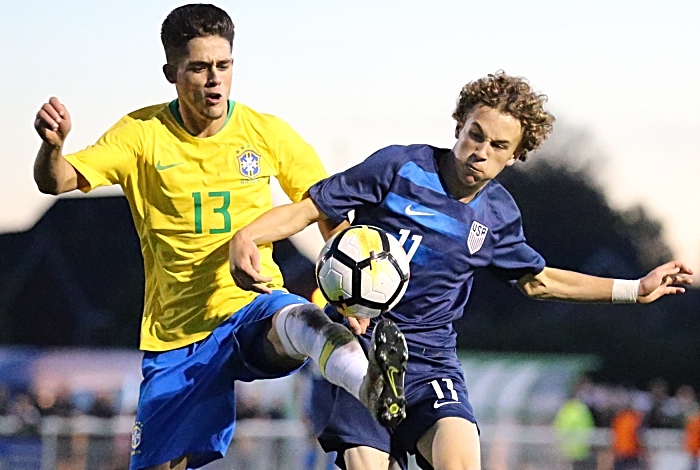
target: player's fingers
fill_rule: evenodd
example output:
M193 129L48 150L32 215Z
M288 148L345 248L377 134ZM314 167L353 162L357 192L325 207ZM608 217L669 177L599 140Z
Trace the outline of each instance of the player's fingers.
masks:
M674 285L679 285L681 284L688 285L692 284L693 280L689 277L684 275L677 275L673 276L669 276L671 277L669 284Z
M674 260L659 267L664 268L676 268L682 273L692 275L693 271L689 266L682 262Z
M685 288L682 287L670 286L664 290L664 294L668 295L681 294L685 292Z
M252 267L255 271L259 273L261 269L260 260L260 255L257 246L254 246L249 256Z
M669 277L672 277L680 273L680 268L673 266L663 266L656 269L654 273L661 277L661 282L662 282Z
M51 104L50 103L46 103L40 108L56 122L59 124L63 122L63 118L61 114L58 109Z
M693 274L693 270L688 266L683 263L680 263L680 272L684 274L691 275Z
M60 102L58 98L52 96L49 100L48 104L52 106L57 112L60 117L63 118L67 118L68 116L67 110L64 105Z
M252 283L268 283L272 281L272 278L265 276L261 275L260 272L255 270L251 265L242 266L242 270L246 276L252 280Z
M360 333L363 334L365 333L370 323L370 319L368 318L358 318L357 320L360 327Z
M35 122L35 126L37 129L41 127L55 131L58 130L59 124L43 107L37 114Z
M347 321L349 329L356 335L358 335L362 334L362 328L357 318L351 317L347 317Z
M269 294L272 293L272 289L268 287L266 283L256 283L252 285L253 290L259 293Z

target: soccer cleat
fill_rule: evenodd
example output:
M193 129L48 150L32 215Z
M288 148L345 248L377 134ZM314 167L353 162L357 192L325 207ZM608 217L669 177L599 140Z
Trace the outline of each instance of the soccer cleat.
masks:
M369 362L368 371L362 386L360 395L363 402L382 426L391 427L398 425L406 416L406 402L404 394L404 380L408 356L408 352L405 338L394 322L388 319L381 319L376 325L373 332L369 354Z

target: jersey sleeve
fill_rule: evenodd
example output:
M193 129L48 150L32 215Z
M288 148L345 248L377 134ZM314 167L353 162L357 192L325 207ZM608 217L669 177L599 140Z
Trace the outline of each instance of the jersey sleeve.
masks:
M273 135L274 139L266 141L270 153L275 156L277 168L277 178L282 189L293 202L298 202L303 199L312 185L328 176L314 148L302 139L288 124L281 120L275 118L273 131L267 135Z
M545 260L539 253L527 244L522 225L521 214L514 201L511 199L505 203L504 218L504 225L498 233L498 238L489 270L501 281L513 283L527 274L537 274L545 268Z
M378 204L386 197L396 172L397 161L394 147L387 147L376 152L361 163L316 184L310 190L310 196L322 212L333 222L340 223L346 219L349 212L365 204Z
M141 124L126 116L111 128L93 145L83 150L64 157L77 171L81 173L87 182L87 186L79 188L82 192L87 192L97 187L118 184L123 185L128 175L136 169L137 156L141 151Z

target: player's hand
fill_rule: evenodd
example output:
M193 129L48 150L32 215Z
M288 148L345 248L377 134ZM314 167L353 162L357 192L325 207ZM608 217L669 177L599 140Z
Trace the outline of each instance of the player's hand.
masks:
M640 280L637 300L641 303L650 303L667 294L679 294L685 292L683 285L690 285L693 281L689 276L693 274L692 270L681 262L676 261L672 261L656 268Z
M55 97L51 97L48 102L43 105L37 114L34 122L34 126L37 132L43 141L50 145L58 147L62 146L66 138L72 127L70 115L64 105Z
M229 247L229 253L230 271L236 285L242 289L262 293L271 293L272 291L268 285L273 279L260 275L260 255L257 245L248 236L243 230L236 233L230 242Z
M348 326L352 332L356 335L360 335L365 333L370 323L370 319L366 318L346 317L347 319Z

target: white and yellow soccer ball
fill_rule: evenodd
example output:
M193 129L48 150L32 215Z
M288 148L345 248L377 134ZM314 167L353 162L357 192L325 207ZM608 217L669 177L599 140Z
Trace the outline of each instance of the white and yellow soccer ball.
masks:
M316 275L318 286L325 299L345 316L363 318L373 318L393 308L405 293L410 276L409 261L405 252L396 238L379 228L365 225L348 227L329 239L319 256L316 266Z

